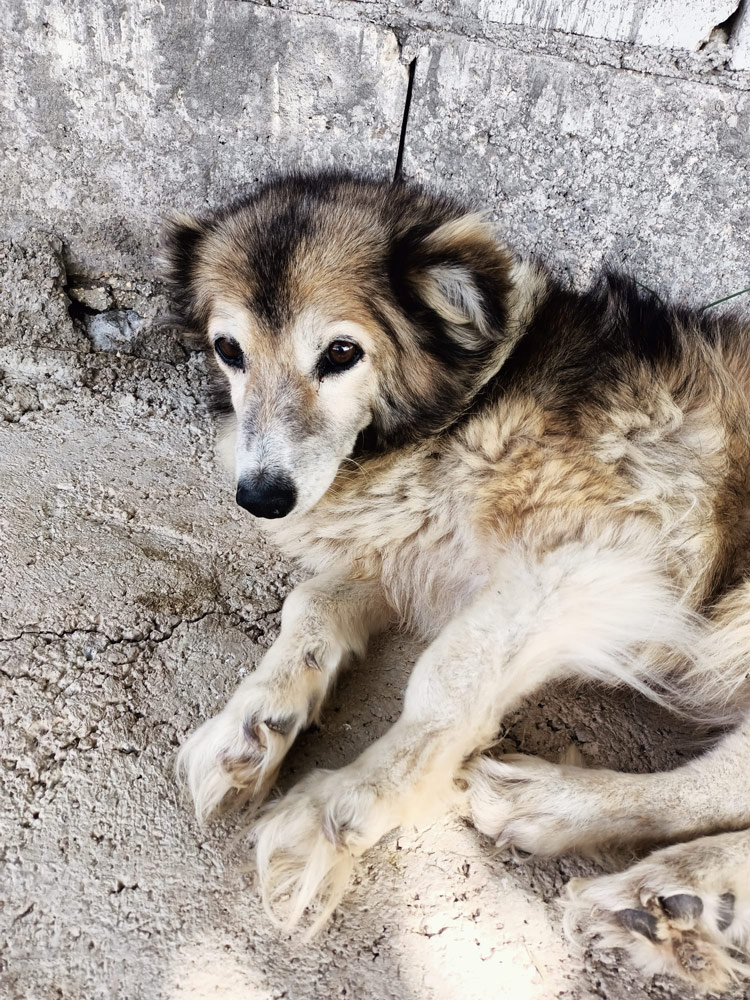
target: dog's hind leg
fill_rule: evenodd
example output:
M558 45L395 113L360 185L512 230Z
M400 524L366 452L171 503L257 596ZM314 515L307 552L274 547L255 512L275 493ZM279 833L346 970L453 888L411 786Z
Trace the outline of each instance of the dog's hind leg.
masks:
M613 771L552 764L538 758L516 754L495 759L485 756L469 763L463 772L469 784L468 799L471 816L478 829L497 843L545 856L571 852L585 852L613 843L635 845L663 843L715 832L741 829L750 823L750 713L740 726L711 751L673 771L650 774L626 774Z
M469 783L469 805L476 827L492 839L533 853L549 855L593 849L608 843L651 844L750 826L750 727L748 667L750 660L750 583L745 581L726 593L713 610L710 626L699 635L693 667L685 672L681 682L699 709L721 715L730 707L741 723L710 752L671 772L652 774L622 774L608 770L557 766L538 759L520 755L479 759L467 765L465 775Z
M407 690L402 715L394 727L349 766L337 772L314 772L264 814L255 827L256 859L263 897L273 911L283 898L287 925L298 921L307 907L317 903L316 927L326 919L343 891L354 859L393 828L408 823L421 824L448 808L461 793L454 780L468 756L492 742L504 714L526 694L553 676L581 674L637 683L639 664L635 651L650 642L675 647L688 639L689 624L659 570L632 550L576 542L537 556L521 549L504 554L492 579L459 616L449 623L418 661Z
M177 762L178 773L184 778L194 802L197 817L202 821L222 803L240 804L252 799L261 802L272 785L285 754L300 730L316 720L337 672L354 656L363 656L369 637L387 626L391 616L379 585L369 581L344 579L333 574L317 576L296 588L285 600L280 634L253 674L242 683L223 710L198 728L181 747Z
M669 973L680 977L699 989L722 990L738 975L750 975L750 828L742 831L705 837L659 850L622 873L590 879L576 879L569 883L570 914L582 929L599 936L600 947L623 947L634 963L648 973Z
M530 756L512 755L496 760L484 757L468 763L463 773L469 785L467 799L476 826L497 842L542 855L591 850L611 844L634 845L686 841L657 852L620 874L572 882L569 887L570 913L584 930L599 935L602 946L620 946L646 973L667 972L681 977L697 988L721 990L735 974L750 974L750 779L750 712L746 708L744 718L715 748L674 771L652 774L623 774L607 770L554 765ZM716 608L713 629L704 635L697 667L707 673L687 675L711 703L747 705L747 669L750 639L747 583L726 595Z

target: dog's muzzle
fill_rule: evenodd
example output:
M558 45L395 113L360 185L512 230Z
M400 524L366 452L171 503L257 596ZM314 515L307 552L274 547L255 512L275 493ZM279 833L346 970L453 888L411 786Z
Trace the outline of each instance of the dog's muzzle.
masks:
M296 489L290 479L283 475L272 476L261 475L251 478L244 478L239 481L236 494L236 502L255 516L268 519L285 517L295 506L297 496Z

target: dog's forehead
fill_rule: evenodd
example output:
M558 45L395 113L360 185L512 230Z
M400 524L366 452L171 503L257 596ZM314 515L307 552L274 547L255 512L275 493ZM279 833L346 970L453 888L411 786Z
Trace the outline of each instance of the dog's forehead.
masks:
M218 292L214 298L212 295L209 313L208 328L209 336L213 338L220 336L231 337L242 343L259 338L259 326L252 312L240 297L228 297Z
M376 219L368 212L343 211L341 206L294 202L281 206L250 206L227 217L208 235L201 252L201 272L214 297L242 303L262 325L275 330L286 328L301 311L313 307L330 310L338 305L346 307L351 299L380 277L384 264L384 237Z
M374 316L361 295L361 283L345 272L334 274L312 271L303 276L298 274L294 287L268 288L260 292L251 274L246 281L235 275L230 282L221 279L214 284L210 294L208 333L212 337L223 335L260 346L264 344L270 346L305 341L318 341L330 335L332 330L343 331L344 326L373 328ZM345 335L355 335L349 330Z
M307 305L291 315L284 324L270 324L266 318L260 316L244 303L218 298L212 305L208 326L209 336L213 339L223 336L235 339L256 355L261 352L278 358L280 350L285 357L289 352L297 355L301 363L308 364L332 338L345 338L372 343L372 327L370 318L351 304L348 309L344 303L333 309L314 304Z

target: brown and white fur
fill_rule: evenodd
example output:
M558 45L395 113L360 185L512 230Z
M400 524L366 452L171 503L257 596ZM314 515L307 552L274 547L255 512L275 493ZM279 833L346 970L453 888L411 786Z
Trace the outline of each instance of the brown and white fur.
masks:
M180 750L179 764L202 820L228 800L262 802L293 740L319 713L336 675L352 657L363 657L370 635L400 621L432 640L412 672L399 721L353 763L334 772L314 772L259 814L254 829L255 857L264 901L290 927L306 916L317 929L339 901L356 858L398 825L420 824L451 807L465 812L493 841L546 855L593 849L606 843L673 844L626 871L570 887L579 912L647 971L668 971L706 988L721 988L742 972L750 937L750 566L750 325L666 305L622 276L607 274L586 294L565 290L535 263L519 261L496 240L480 216L410 185L326 174L283 178L201 220L178 216L169 225L165 255L186 322L213 347L234 410L238 500L313 576L288 595L277 642L217 716L201 724ZM495 741L504 716L539 685L567 676L625 684L704 714L732 714L737 726L713 751L672 773L637 775L553 765L524 755L497 760L480 754Z

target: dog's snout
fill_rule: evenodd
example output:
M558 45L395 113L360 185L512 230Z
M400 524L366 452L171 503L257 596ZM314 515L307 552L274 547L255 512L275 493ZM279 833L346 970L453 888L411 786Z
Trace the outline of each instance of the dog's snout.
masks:
M243 478L237 485L236 502L255 516L268 519L284 517L294 508L297 498L296 489L290 479L283 475L263 475L250 478Z

